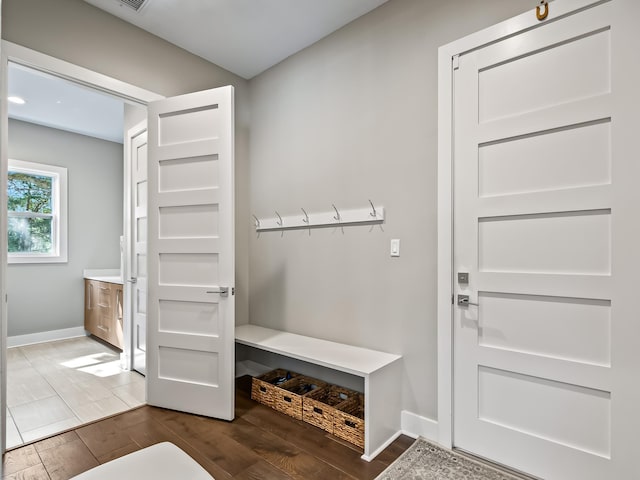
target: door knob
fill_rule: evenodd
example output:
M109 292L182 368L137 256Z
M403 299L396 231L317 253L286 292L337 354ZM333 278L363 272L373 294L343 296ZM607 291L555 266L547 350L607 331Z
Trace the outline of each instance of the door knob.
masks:
M221 297L227 297L229 294L229 287L220 287L216 290L209 290L205 292L209 294L212 293L216 293L220 294Z
M457 302L458 306L471 306L469 305L476 306L480 306L478 305L480 304L471 302L470 299L469 295L458 294L457 298Z

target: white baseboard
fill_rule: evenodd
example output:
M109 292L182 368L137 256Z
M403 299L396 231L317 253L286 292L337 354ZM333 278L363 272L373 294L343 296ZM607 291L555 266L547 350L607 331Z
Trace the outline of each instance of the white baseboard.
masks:
M416 414L405 410L401 411L401 425L402 433L414 438L421 437L434 442L438 443L438 422L434 420Z
M87 336L87 333L83 327L72 327L72 328L22 335L7 337L7 347L23 346L51 341Z
M366 461L371 462L378 455L384 450L400 436L404 432L398 431L389 438L377 449L369 455L362 454L361 458Z

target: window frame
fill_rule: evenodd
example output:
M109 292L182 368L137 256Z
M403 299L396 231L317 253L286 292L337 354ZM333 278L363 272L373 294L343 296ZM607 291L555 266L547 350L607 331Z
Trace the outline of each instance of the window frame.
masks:
M68 173L67 168L58 166L13 159L9 159L9 172L14 171L28 174L48 176L52 178L52 239L53 249L52 253L22 252L7 252L8 264L58 263L68 263ZM11 215L7 208L7 221L13 216L17 217L26 215Z

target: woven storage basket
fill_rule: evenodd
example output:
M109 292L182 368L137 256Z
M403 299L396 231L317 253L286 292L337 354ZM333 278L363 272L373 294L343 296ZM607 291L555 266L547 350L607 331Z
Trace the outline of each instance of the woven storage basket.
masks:
M292 379L281 385L281 389L278 389L273 408L294 418L302 421L302 413L303 397L316 390L327 386L326 382L300 375Z
M275 403L275 400L283 390L279 387L287 381L298 376L300 374L281 369L276 369L259 376L252 379L251 398L258 402L273 408ZM285 381L280 380L285 379Z
M349 389L333 385L330 385L325 388L316 390L310 393L303 398L303 420L330 433L334 433L334 418L337 405L344 402L357 397L359 393Z
M339 404L336 408L334 420L334 435L359 447L364 449L364 431L365 427L364 414L364 396L360 394L356 397Z

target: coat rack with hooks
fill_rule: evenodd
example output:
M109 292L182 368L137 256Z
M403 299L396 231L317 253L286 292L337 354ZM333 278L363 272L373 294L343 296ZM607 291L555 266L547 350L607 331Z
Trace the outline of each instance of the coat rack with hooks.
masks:
M376 206L369 200L370 206L366 208L345 210L340 209L333 204L331 211L315 213L307 213L305 209L301 208L300 214L293 215L281 216L276 210L274 217L259 219L253 214L254 224L257 232L324 227L333 227L360 224L382 224L384 221L384 207Z

